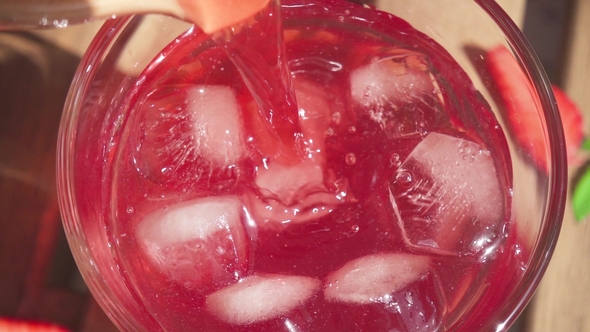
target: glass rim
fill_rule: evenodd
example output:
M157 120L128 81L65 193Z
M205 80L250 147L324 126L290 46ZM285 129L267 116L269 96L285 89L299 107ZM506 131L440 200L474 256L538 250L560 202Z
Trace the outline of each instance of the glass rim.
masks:
M524 68L540 98L543 119L547 128L546 136L550 155L550 163L547 176L549 180L548 187L547 207L539 232L532 249L532 255L529 259L529 265L520 283L523 287L517 287L517 292L513 293L504 310L500 311L497 315L502 323L496 327L496 331L501 331L510 326L530 301L543 277L553 254L562 225L567 194L567 162L564 133L561 120L550 81L542 65L533 48L522 32L514 22L495 0L474 0L498 25L507 38L513 52Z

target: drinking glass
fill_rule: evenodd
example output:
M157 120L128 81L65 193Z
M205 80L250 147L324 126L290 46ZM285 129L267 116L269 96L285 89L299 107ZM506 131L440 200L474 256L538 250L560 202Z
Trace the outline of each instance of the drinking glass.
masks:
M531 298L549 262L560 230L566 195L566 161L562 127L549 82L539 61L524 36L494 0L383 0L372 3L376 10L386 11L400 17L444 47L465 71L482 97L490 106L507 137L511 162L508 166L513 175L510 220L517 223L517 230L530 250L520 278L511 284L491 308L476 300L447 328L453 330L506 331L519 315ZM94 296L113 322L123 331L162 330L157 318L143 303L143 295L134 289L116 248L120 240L110 231L118 216L111 210L107 192L114 190L106 179L114 172L113 154L127 114L119 112L119 106L128 103L127 96L134 87L139 76L165 46L192 26L188 23L162 15L148 14L109 19L95 37L81 61L65 104L58 144L58 178L59 200L68 241L80 270ZM531 165L528 149L512 135L502 102L497 93L499 88L485 71L484 58L487 51L500 45L510 50L531 87L530 92L538 113L527 129L538 134L546 142L541 148L548 159L546 173Z

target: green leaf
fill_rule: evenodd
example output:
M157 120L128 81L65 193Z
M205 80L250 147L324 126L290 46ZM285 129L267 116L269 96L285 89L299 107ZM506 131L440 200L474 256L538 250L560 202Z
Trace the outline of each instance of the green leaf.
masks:
M590 213L590 167L585 170L585 171L576 185L574 191L572 199L573 207L575 216L577 221L580 221L587 217Z
M586 138L583 143L582 146L583 149L586 150L590 151L590 138Z

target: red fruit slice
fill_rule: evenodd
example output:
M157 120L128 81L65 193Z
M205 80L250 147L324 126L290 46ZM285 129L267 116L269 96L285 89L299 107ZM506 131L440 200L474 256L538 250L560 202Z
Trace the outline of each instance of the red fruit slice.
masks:
M514 136L523 147L537 167L546 172L548 168L548 156L543 132L536 128L541 128L540 103L535 94L533 88L513 54L503 46L499 46L488 52L486 58L487 68L497 86L506 111L508 120ZM565 131L568 159L572 162L581 143L583 135L581 116L579 109L558 90L556 96Z
M564 131L565 137L568 160L569 163L576 165L581 163L581 161L578 157L578 151L584 139L583 124L583 119L581 111L577 104L573 102L566 93L556 86L553 86L553 91L559 110Z
M136 236L140 246L150 261L159 271L170 279L188 288L207 287L226 285L235 281L244 271L247 264L247 237L246 232L241 222L241 203L236 197L209 197L181 203L153 212L140 222L136 230Z
M320 280L301 276L269 275L260 275L250 276L233 285L229 286L209 295L206 301L206 308L221 319L232 324L245 325L274 318L285 314L304 303L317 292L320 286Z
M535 164L544 171L547 171L547 156L545 140L543 134L539 129L541 126L539 102L535 95L534 89L514 56L505 46L500 46L493 49L487 53L486 60L488 70L493 80L496 84L505 108L507 117L514 136Z
M427 273L430 259L426 256L394 253L381 253L362 257L348 262L341 268L329 274L326 279L324 293L326 300L353 303L365 304L386 302L386 297L402 289Z
M67 332L68 330L64 328L54 324L39 322L34 322L24 321L6 318L0 318L0 332Z

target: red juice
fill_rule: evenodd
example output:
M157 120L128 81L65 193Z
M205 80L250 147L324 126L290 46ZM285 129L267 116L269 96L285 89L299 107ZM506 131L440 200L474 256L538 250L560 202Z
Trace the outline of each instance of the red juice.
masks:
M394 331L477 330L515 284L528 257L528 250L517 236L510 214L512 177L507 144L502 131L489 107L460 67L440 45L392 15L344 1L318 0L304 2L284 1L282 8L284 44L297 104L295 116L291 107L260 108L262 98L243 78L250 68L237 69L222 46L193 28L169 45L138 79L136 87L117 110L122 126L104 182L108 188L107 232L127 286L150 322L166 331Z

